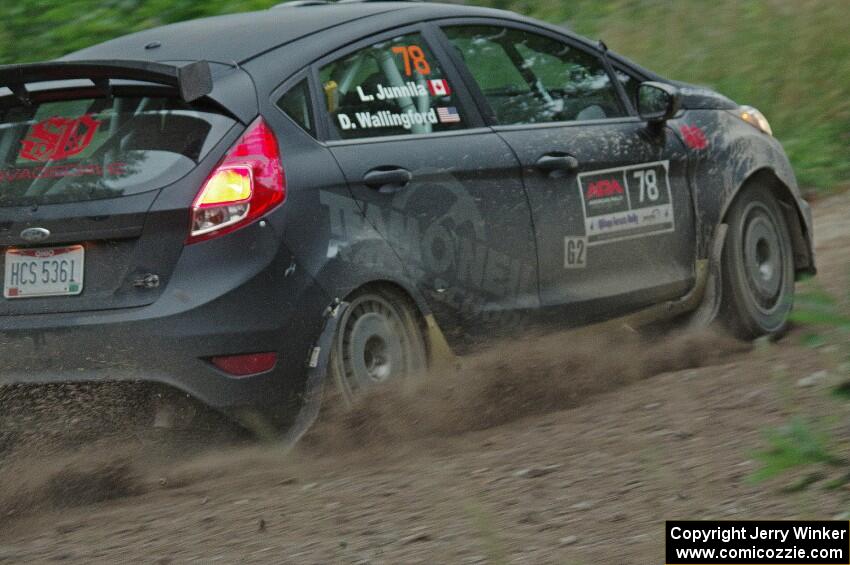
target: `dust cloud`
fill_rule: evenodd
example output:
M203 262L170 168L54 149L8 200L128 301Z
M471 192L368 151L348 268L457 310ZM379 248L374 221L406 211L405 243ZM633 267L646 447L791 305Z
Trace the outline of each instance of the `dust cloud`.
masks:
M658 374L721 363L751 346L712 332L649 336L623 329L597 328L531 337L496 344L484 351L416 379L384 385L365 394L353 407L347 407L330 393L319 418L293 454L276 445L258 445L237 433L222 433L221 422L184 436L138 431L138 411L150 401L109 388L102 399L85 386L73 401L62 395L75 392L54 387L41 394L31 389L8 392L2 403L7 414L18 414L29 431L45 426L54 428L0 443L0 523L43 512L136 496L165 486L166 475L172 484L184 485L224 476L249 463L306 468L361 451L386 450L425 439L445 438L504 425L528 417L575 407L600 394ZM35 402L41 410L20 407Z
M594 328L525 338L496 344L481 353L419 379L383 386L365 395L351 409L332 399L326 405L318 422L302 441L304 449L331 455L340 451L387 445L429 437L447 437L503 425L523 418L574 407L601 393L659 374L718 364L733 356L750 350L752 346L713 331L667 335L642 335L628 329Z

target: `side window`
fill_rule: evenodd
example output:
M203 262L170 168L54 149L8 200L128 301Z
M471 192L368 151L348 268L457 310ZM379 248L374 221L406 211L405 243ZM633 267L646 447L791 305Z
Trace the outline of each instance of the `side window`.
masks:
M499 123L503 125L592 120L619 117L627 115L614 85L602 61L596 56L553 39L521 30L491 26L458 26L443 29L465 62L491 107Z
M315 137L315 130L311 107L309 86L306 78L292 88L278 100L277 106L284 112L303 129Z
M464 118L456 102L450 85L437 61L419 34L411 34L378 43L337 60L320 69L320 78L331 123L342 139L348 139L406 134L423 134L464 128Z
M641 83L638 79L617 68L615 72L626 93L627 96L634 106L637 107L637 95L639 87Z

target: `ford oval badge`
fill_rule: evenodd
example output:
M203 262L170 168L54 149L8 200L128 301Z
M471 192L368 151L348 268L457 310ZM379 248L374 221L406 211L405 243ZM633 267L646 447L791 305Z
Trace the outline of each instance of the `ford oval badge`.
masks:
M28 228L21 232L20 237L27 242L34 243L42 242L46 240L50 237L51 233L50 231L44 228L36 227Z

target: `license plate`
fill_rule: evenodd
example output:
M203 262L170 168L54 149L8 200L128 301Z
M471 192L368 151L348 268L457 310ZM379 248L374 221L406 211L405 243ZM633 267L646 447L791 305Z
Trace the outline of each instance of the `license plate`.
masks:
M82 245L64 247L31 249L8 249L5 255L5 269L4 296L9 299L51 296L79 295L83 288L84 262L84 249Z

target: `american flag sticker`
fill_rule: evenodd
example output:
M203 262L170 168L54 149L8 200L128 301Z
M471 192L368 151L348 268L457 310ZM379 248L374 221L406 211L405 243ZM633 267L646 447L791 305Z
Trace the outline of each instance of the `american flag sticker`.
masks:
M440 122L445 124L454 123L461 123L461 117L456 107L441 107L437 109L438 117Z

